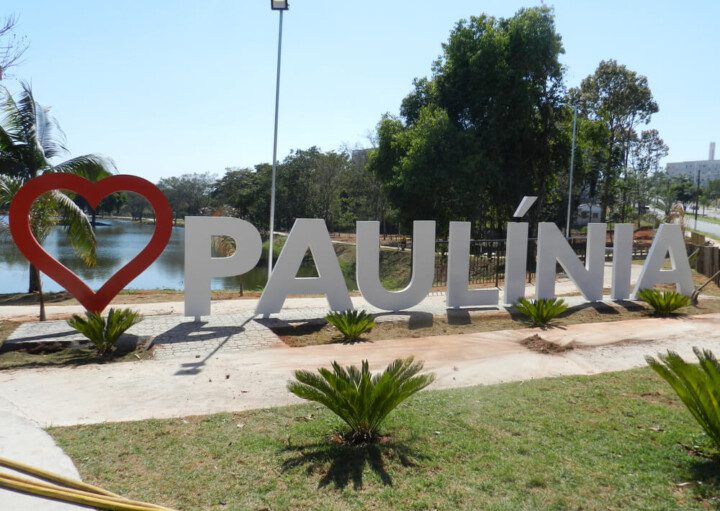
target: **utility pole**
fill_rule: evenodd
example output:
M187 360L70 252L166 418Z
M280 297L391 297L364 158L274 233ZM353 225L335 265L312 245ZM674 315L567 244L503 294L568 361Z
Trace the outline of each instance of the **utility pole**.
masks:
M575 105L573 108L572 133L571 150L571 154L569 172L568 200L566 224L566 238L570 237L572 202L573 179L576 136L576 126L577 108ZM592 204L591 206L591 213L592 211Z
M697 227L699 207L700 184L700 170L699 167L697 171L696 186L695 208L694 221L694 230L697 231Z

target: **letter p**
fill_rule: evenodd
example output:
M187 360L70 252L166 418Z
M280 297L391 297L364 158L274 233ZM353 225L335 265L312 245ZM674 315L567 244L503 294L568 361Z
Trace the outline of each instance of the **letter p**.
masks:
M210 295L212 278L244 274L256 266L262 253L262 240L256 228L248 222L240 219L228 217L208 217L190 216L185 218L185 257L184 268L185 302L185 316L194 316L197 320L201 316L210 314ZM212 257L212 236L229 236L235 241L236 251L229 257Z

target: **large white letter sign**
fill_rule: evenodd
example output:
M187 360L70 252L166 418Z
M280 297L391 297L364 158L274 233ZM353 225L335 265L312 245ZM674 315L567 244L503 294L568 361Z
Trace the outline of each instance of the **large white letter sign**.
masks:
M345 282L324 220L320 219L296 219L296 220L256 308L256 314L266 315L279 312L289 294L325 294L332 311L345 311L353 308ZM319 277L296 278L297 273L308 248L312 255Z
M613 243L613 260L612 275L611 300L625 300L629 297L631 281L632 253L633 241L633 232L634 228L633 224L615 224L614 228Z
M414 221L413 226L413 246L412 277L410 283L402 290L395 292L386 290L381 283L379 275L379 221L362 221L357 223L356 271L357 285L363 296L368 303L383 310L394 311L403 310L419 304L426 296L431 289L434 278L435 246L435 221Z
M471 226L471 222L450 222L449 231L449 245L447 279L447 307L454 308L465 306L497 305L500 291L496 288L486 289L468 289Z
M527 268L528 238L528 223L524 222L509 222L507 225L506 244L505 267L504 298L504 303L510 305L514 304L525 295L525 280Z
M185 220L185 268L184 273L185 295L185 315L197 317L210 314L210 287L212 278L238 275L249 271L256 265L260 258L262 250L262 243L260 235L256 228L248 222L240 219L228 217L203 217L187 216ZM235 253L227 257L211 257L212 236L229 236L235 241L236 249Z
M536 298L554 298L555 294L556 261L560 263L568 276L575 284L588 301L602 300L606 235L606 223L592 223L588 225L588 231L585 267L581 262L555 224L547 222L539 223L538 242L536 294Z
M634 298L641 289L650 288L659 283L674 283L678 292L690 296L694 291L694 284L680 225L676 224L661 224L658 230L645 262L633 293ZM661 269L668 253L670 257L672 269L666 270Z

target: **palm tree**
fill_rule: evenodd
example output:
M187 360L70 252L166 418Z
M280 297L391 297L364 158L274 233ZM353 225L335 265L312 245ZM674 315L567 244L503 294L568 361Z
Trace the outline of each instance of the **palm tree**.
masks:
M0 110L3 115L0 124L0 208L5 209L19 187L32 178L48 173L73 173L95 181L112 174L114 164L108 159L92 154L75 157L60 163L51 162L69 151L65 146L65 137L55 118L50 115L48 107L44 107L35 101L29 84L23 83L17 102L6 88L0 86ZM70 243L87 266L96 265L96 241L92 225L82 210L66 192L55 190L42 195L35 201L30 214L31 231L41 244L57 225L64 226L68 234ZM44 321L45 315L40 276L37 268L30 264L28 293L38 292L40 296L40 319ZM7 231L7 224L1 227Z

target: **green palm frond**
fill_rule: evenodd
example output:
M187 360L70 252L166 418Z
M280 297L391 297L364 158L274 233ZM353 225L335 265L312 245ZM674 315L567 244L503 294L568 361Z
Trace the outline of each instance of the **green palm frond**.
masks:
M102 317L101 315L90 311L86 312L85 317L74 315L67 322L69 326L81 333L93 344L101 356L106 355L111 352L120 336L128 329L139 321L140 317L138 313L130 309L117 309L111 308L108 312L107 318Z
M19 96L19 100L15 105L15 115L17 118L17 123L20 127L19 134L22 140L33 152L35 157L39 159L45 153L38 137L38 118L37 111L42 109L34 99L30 86L26 82L22 82L22 90Z
M35 126L36 124L38 146L42 148L45 159L49 160L62 154L68 153L68 149L65 145L65 135L56 119L50 115L50 109L41 105L36 102L35 107L36 119Z
M20 139L20 132L22 129L22 125L18 107L12 95L7 88L2 87L3 94L2 109L3 116L1 120L1 123L5 131L15 143Z
M13 198L22 185L22 179L12 177L4 175L0 175L0 211L7 211ZM4 238L10 235L8 222L0 220L0 237Z
M362 334L371 330L376 324L371 315L364 311L349 310L341 312L331 312L326 316L326 320L340 331L345 341L352 342L359 340Z
M15 177L4 175L0 175L0 210L7 210L9 207L12 200L22 186L23 184L22 180Z
M62 222L68 233L68 238L75 251L83 260L88 267L93 267L96 263L96 237L90 221L81 208L66 194L58 190L50 192L55 202L55 208L62 218Z
M720 448L720 365L711 351L707 350L700 350L696 346L693 350L700 364L691 364L684 361L677 353L670 351L664 355L660 354L656 359L652 357L646 357L647 364L667 381L717 448Z
M526 317L536 326L543 326L547 325L554 319L561 314L565 312L568 308L563 299L547 299L543 298L532 301L521 297L515 305L515 309Z
M78 175L94 182L109 176L113 174L116 169L114 162L110 159L99 155L89 154L76 157L53 166L47 170L48 172L59 173L69 173Z
M296 380L288 383L288 390L300 398L320 403L327 407L349 426L351 432L345 437L354 444L376 441L382 424L389 414L404 401L433 382L435 378L434 374L419 374L423 368L423 363L414 361L413 357L395 360L381 373L372 376L367 359L363 361L360 368L353 366L343 367L334 361L331 369L319 368L317 374L309 371L299 370L294 373Z
M41 243L47 238L50 233L60 222L60 218L57 213L56 202L51 191L42 195L36 199L31 208L29 217L31 230L35 238Z
M691 304L691 298L675 291L662 291L655 289L647 288L638 292L637 297L641 300L649 304L653 309L655 314L661 316L670 316L677 310Z
M7 123L2 122L4 123L0 123L0 151L7 152L14 146L15 142L12 136L6 129L4 125Z

